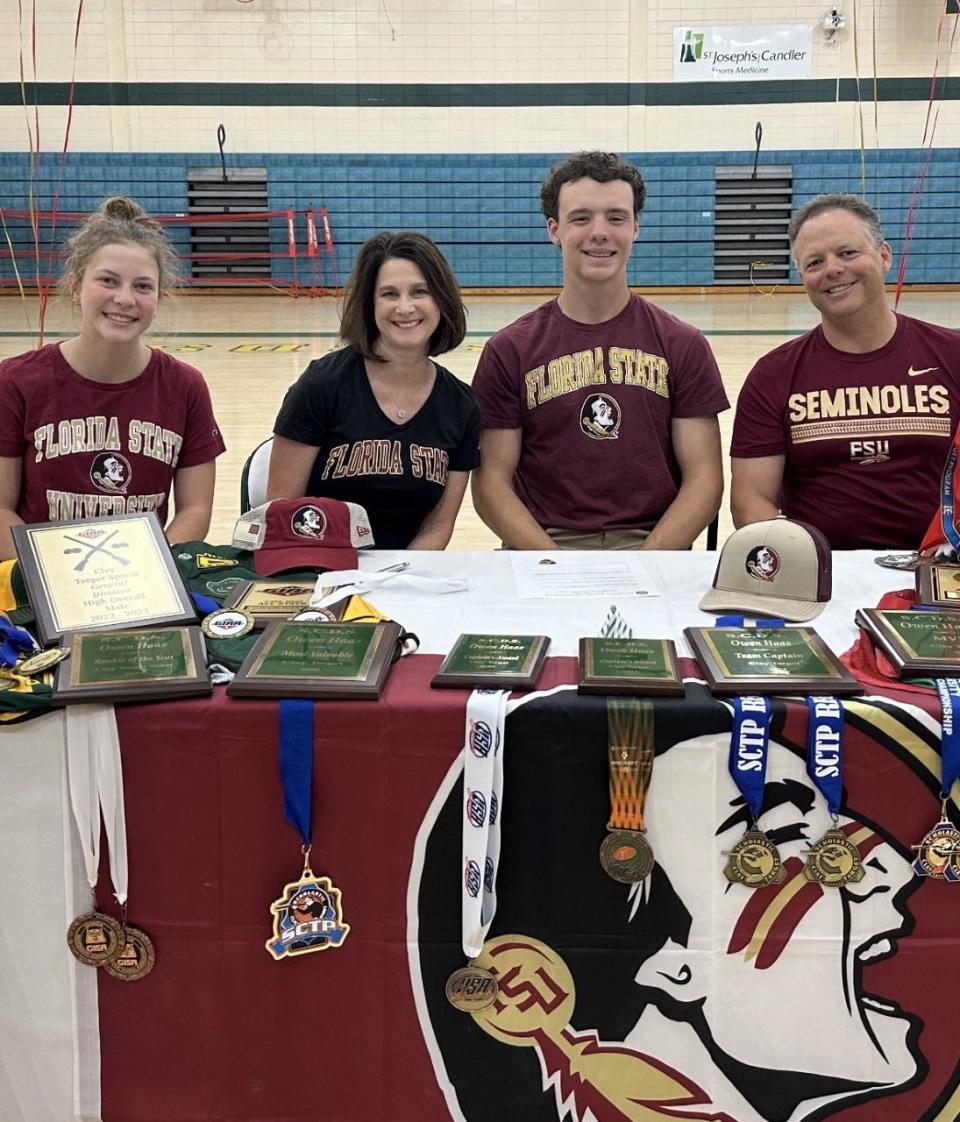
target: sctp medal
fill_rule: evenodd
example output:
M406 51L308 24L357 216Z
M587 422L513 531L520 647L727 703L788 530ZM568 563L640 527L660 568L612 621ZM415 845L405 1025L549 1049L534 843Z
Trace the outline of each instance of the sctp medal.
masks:
M302 842L303 865L299 878L285 885L282 895L269 906L273 921L273 934L264 947L275 961L341 946L351 928L343 920L341 893L328 876L315 876L309 864L312 840L313 701L287 699L280 702L280 768L285 800L285 816L298 832Z
M937 679L937 687L942 707L941 768L941 812L939 820L920 842L912 847L918 853L913 865L914 875L953 882L960 880L960 832L948 816L947 805L952 787L960 772L960 731L956 727L956 704L960 696L960 678ZM946 514L944 518L944 532L947 528Z
M862 880L865 874L858 848L839 827L838 820L842 794L844 714L842 704L836 697L808 697L807 772L811 780L826 800L832 823L831 828L808 850L804 870L805 879L829 887L837 887Z
M608 824L609 833L601 844L599 855L601 866L612 879L625 884L639 883L650 875L655 863L652 849L646 837L643 813L653 767L655 751L653 709L649 701L610 699L607 704L609 792L611 809Z
M749 696L733 698L734 714L729 761L729 772L745 801L751 820L743 837L728 853L724 872L728 880L753 889L781 883L785 879L786 873L776 846L756 824L762 808L769 743L769 731L772 713L771 703L767 697Z

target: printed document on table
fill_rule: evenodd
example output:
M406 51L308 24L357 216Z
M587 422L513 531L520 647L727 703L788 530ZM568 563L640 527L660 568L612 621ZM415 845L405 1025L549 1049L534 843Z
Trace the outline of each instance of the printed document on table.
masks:
M551 553L513 550L509 555L518 596L522 599L570 599L623 597L650 597L659 595L653 581L639 557L632 553L590 552Z

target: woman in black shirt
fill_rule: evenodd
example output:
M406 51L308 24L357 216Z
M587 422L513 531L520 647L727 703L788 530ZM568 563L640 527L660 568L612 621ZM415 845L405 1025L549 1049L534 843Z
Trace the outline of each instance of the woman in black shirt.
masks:
M276 421L267 493L269 498L328 497L357 503L366 509L378 548L444 549L449 541L471 469L479 465L480 412L471 389L430 358L458 347L466 332L465 312L455 278L437 246L424 235L415 232L381 233L362 245L350 278L341 321L342 348L312 362L286 394Z

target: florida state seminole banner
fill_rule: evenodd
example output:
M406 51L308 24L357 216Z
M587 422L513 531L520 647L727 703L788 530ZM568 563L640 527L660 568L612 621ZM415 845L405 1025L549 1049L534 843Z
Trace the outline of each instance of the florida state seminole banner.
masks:
M836 888L811 881L802 872L809 849L832 824L823 798L805 773L807 705L774 700L761 827L780 850L784 879L755 890L727 880L723 869L748 823L748 811L727 770L733 714L692 680L685 700L656 699L642 732L655 751L645 814L656 867L636 887L615 882L599 866L610 813L608 767L612 722L606 699L580 697L569 687L575 660L549 658L542 674L547 691L512 704L502 737L498 908L479 957L499 979L499 999L484 1012L462 1013L445 1000L446 980L465 963L461 935L463 870L463 806L479 821L480 799L463 799L464 692L428 689L440 658L414 655L395 667L380 703L334 702L315 705L313 869L339 888L349 936L330 949L277 961L264 948L272 929L271 903L301 869L300 838L284 818L276 702L209 699L116 708L126 801L131 918L154 939L157 964L142 981L122 981L75 963L64 942L68 923L88 905L79 864L69 856L70 817L63 774L62 716L45 716L5 733L0 758L0 1118L5 1122L318 1122L821 1122L955 1122L959 1115L957 1021L960 998L960 884L914 876L915 846L939 819L939 707L932 692L844 702L846 773L837 826L858 852L865 876ZM97 903L115 911L104 857Z
M451 1118L468 1122L649 1122L684 1118L720 1122L797 1122L826 1119L848 1122L953 1122L960 1114L956 1021L960 987L960 886L914 876L912 848L938 818L939 725L920 708L882 700L846 702L846 775L839 827L859 851L865 875L840 887L824 886L803 876L806 853L831 825L826 803L805 772L807 707L774 701L767 779L759 825L778 848L786 871L783 881L753 890L723 877L724 861L749 824L747 808L727 771L731 709L693 686L693 699L655 702L655 759L645 814L656 866L648 880L630 887L609 879L597 859L609 815L607 772L608 723L605 699L576 698L565 690L521 704L507 717L498 909L479 961L499 979L499 999L482 1012L462 1013L445 1001L444 981L465 960L459 944L462 789L459 763L450 768L421 826L411 876L409 935L411 976L422 1032Z

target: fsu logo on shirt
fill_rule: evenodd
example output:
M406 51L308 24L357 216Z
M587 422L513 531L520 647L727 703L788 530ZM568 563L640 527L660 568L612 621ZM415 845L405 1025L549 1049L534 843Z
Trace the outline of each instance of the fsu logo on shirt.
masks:
M622 419L621 410L616 400L606 393L596 393L588 396L581 407L580 416L580 426L582 431L591 438L600 440L617 439L618 432Z
M122 455L116 452L103 452L96 456L91 467L90 474L91 481L101 491L111 494L126 494L131 480L132 473L129 461Z
M319 507L312 505L306 505L297 509L292 517L291 526L294 533L304 537L321 540L325 537L327 525L326 515Z

